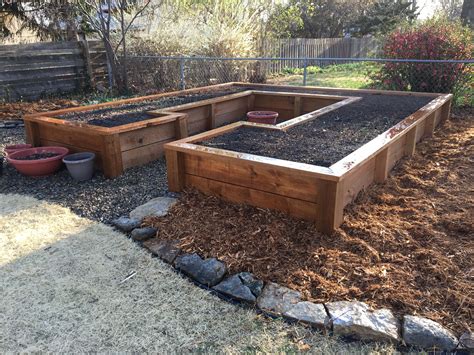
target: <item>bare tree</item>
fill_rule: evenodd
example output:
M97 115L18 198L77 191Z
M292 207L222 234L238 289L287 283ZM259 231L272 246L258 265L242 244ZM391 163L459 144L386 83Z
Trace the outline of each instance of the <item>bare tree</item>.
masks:
M472 27L474 27L474 0L464 0L464 2L462 8L461 17L464 23L468 24Z
M461 13L463 4L463 0L439 0L439 7L440 11L450 19L452 20L457 19L461 16Z
M152 0L140 0L133 2L126 0L82 0L77 2L79 12L83 19L90 28L99 35L104 45L109 69L109 75L111 75L113 84L118 93L125 94L129 91L127 73L127 35L139 16L150 6Z

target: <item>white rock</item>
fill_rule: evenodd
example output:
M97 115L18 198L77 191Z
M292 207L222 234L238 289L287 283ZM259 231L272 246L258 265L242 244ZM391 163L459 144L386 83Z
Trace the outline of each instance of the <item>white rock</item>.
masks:
M289 310L290 308L301 300L301 294L298 292L274 283L268 282L263 289L262 294L258 297L257 302L258 307L266 311L274 313L281 314Z
M390 310L386 309L372 311L367 304L360 302L339 301L326 304L333 326L333 330L335 334L347 336L352 336L362 340L379 341L389 341L395 343L400 341L400 325L398 320L394 316Z
M136 219L143 220L143 218L148 216L161 217L166 216L169 210L172 206L176 204L177 199L169 197L159 197L153 199L142 205L137 207L130 212L130 217Z
M317 304L305 301L294 304L288 311L283 313L283 316L287 317L294 320L309 324L315 327L323 329L328 323L328 317L327 313L323 304Z
M457 339L453 333L438 323L427 318L415 316L405 315L403 319L403 330L402 328L404 342L408 345L424 348L431 348L435 347L439 349L449 351L453 350L457 347L458 343Z

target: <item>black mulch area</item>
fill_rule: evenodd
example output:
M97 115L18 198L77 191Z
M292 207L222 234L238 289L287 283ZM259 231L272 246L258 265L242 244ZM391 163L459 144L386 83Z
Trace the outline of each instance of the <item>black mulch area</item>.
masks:
M80 112L73 112L62 115L56 116L57 118L80 122L103 127L114 127L122 125L142 121L156 117L146 113L146 111L156 110L165 108L208 99L240 92L247 90L244 88L234 88L236 89L221 90L217 91L162 98L157 100L149 100L118 106L96 110Z
M341 92L342 95L361 96L360 100L323 115L312 121L294 127L285 132L244 127L229 133L198 143L202 145L234 151L328 167L346 156L419 109L431 101L433 97L424 97L364 94Z
M161 196L174 195L168 192L166 174L166 164L164 158L142 166L126 170L124 174L114 179L107 179L98 171L91 181L79 182L72 179L65 168L53 175L46 177L34 178L21 175L9 164L3 163L3 173L0 173L0 193L5 194L12 193L24 195L29 195L56 203L69 208L78 215L102 222L108 223L113 219L123 215L127 215L134 208L149 201L150 199ZM0 129L0 156L5 145L24 143L23 127L14 129Z

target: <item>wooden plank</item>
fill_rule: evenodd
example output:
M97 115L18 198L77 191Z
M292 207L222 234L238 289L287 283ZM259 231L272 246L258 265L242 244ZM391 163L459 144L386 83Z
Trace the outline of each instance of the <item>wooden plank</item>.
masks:
M154 143L166 141L176 137L175 126L175 122L169 122L164 124L156 126L149 127L145 127L136 130L120 133L120 143L122 152L141 146L148 145Z
M375 164L374 181L378 183L382 183L387 179L388 173L388 163L389 148L391 147L387 147L378 153L375 157Z
M311 176L298 174L281 168L277 166L269 166L253 164L252 162L243 162L236 158L231 158L214 156L210 159L198 155L186 154L184 158L185 173L198 176L214 180L282 195L298 199L316 203L318 201L319 185L319 180Z
M175 128L176 138L179 139L187 138L189 134L188 133L188 126L187 124L188 120L188 116L186 115L182 115L184 116L177 117L175 121Z
M32 145L33 147L40 146L40 128L39 124L35 122L25 121L24 121L26 140L27 143Z
M285 96L263 95L255 95L255 101L254 105L256 110L262 109L275 111L284 110L288 110L293 111L295 96Z
M216 116L217 116L231 112L239 111L246 112L247 110L248 101L247 97L242 97L244 98L233 99L228 101L220 102L216 103L215 106L216 106L215 111Z
M441 115L441 120L442 122L449 119L450 117L452 103L452 99L451 99L442 106Z
M192 187L196 188L204 193L213 195L230 201L235 203L248 204L258 207L263 208L275 209L291 215L295 217L309 220L316 221L317 217L316 213L317 209L317 205L313 203L290 198L262 191L225 183L192 175L185 174L185 183L186 187Z
M183 157L183 153L175 151L176 150L167 149L165 150L166 158L167 170L168 186L169 190L173 192L179 192L183 190L185 186L184 164Z
M341 101L343 100L341 99L330 99L316 98L312 98L304 97L302 100L302 104L301 111L302 113L306 113L314 111Z
M418 125L415 125L414 127L409 130L405 136L405 149L404 151L405 155L410 157L414 155L416 147L416 143L417 129Z
M247 111L245 107L241 107L234 111L223 113L216 115L215 120L216 127L219 127L226 124L233 123L239 121L246 120L246 115Z
M345 180L344 187L344 194L343 202L344 206L350 203L357 195L361 190L367 187L374 181L375 167L375 158L371 158L355 168L350 170L344 179Z
M211 108L209 124L209 129L213 129L216 128L216 105L214 102L212 105L211 103Z
M337 182L335 181L319 180L319 190L320 190L317 213L317 222L318 230L327 234L331 234L343 221L344 197L344 182L342 181Z
M86 130L71 129L72 127L56 125L41 125L40 130L40 138L42 139L60 142L64 142L70 145L85 149L89 149L97 151L101 151L103 146L103 141L93 132Z
M164 145L174 140L175 139L171 139L167 141L158 142L144 146L137 147L137 148L122 152L123 169L125 170L132 167L137 166L143 165L152 161L157 160L164 156Z
M302 99L300 96L296 96L295 99L294 104L293 117L297 117L301 115L302 111Z
M122 154L120 146L120 139L119 134L113 134L109 135L103 136L102 141L102 146L103 172L106 177L111 178L116 177L122 174L124 170L124 166L122 158Z
M434 133L435 127L436 127L435 123L436 119L436 112L438 111L436 111L432 113L425 119L425 126L424 137L431 137Z
M392 170L392 169L400 159L401 159L405 156L406 142L406 137L408 133L407 131L403 136L401 136L396 140L391 142L388 146L387 169L387 173Z

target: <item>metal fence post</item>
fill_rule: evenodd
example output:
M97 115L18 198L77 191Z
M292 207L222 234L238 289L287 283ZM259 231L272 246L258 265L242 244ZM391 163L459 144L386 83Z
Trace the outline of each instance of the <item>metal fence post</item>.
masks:
M180 84L181 90L185 90L186 86L185 79L185 58L182 57L180 60Z
M303 76L303 86L306 86L307 82L307 57L305 57L303 63L304 67Z

